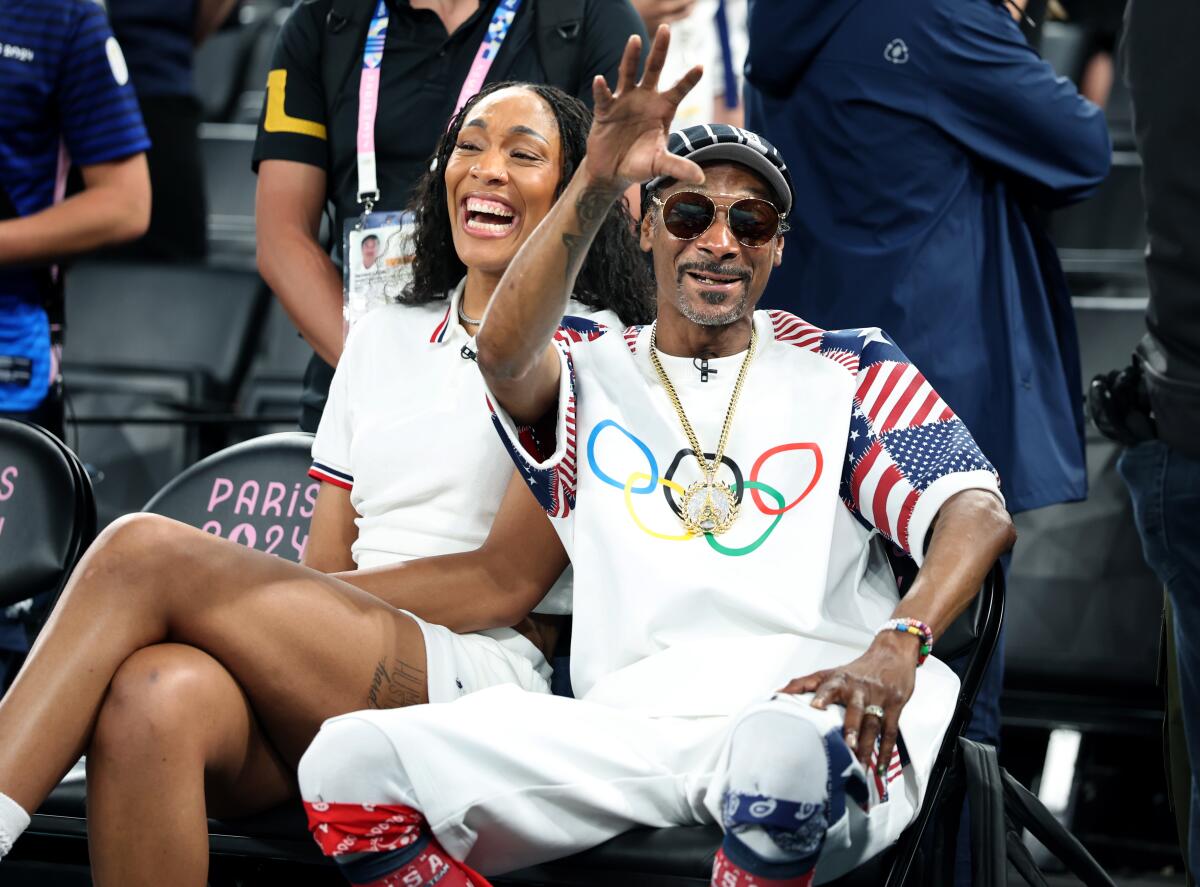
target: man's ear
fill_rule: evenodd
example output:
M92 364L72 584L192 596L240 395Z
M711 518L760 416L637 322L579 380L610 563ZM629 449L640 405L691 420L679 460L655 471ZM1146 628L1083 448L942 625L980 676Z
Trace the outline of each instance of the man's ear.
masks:
M653 244L653 238L657 215L655 208L652 205L643 216L639 225L639 242L641 249L645 252L651 252Z
M782 255L785 243L785 238L780 234L777 239L773 261L773 267L780 267L782 260Z

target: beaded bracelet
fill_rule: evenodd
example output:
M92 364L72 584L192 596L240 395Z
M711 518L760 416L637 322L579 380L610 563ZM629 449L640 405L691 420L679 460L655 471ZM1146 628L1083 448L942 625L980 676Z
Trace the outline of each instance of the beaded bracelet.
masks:
M917 663L918 668L931 653L933 648L933 632L927 624L914 618L895 618L887 621L877 630L876 634L892 630L912 634L919 637L920 641L919 655Z

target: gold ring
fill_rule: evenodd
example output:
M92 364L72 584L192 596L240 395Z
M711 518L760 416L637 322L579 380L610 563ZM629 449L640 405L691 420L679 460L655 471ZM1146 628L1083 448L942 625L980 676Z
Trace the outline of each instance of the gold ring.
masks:
M884 709L878 705L866 705L863 710L864 715L868 715L873 716L882 720L885 715Z

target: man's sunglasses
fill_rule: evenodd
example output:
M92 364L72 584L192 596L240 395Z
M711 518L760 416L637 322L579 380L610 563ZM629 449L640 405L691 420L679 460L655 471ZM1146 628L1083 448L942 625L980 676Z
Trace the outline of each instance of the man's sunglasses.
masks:
M664 201L656 196L650 198L661 210L664 226L673 237L683 240L695 240L713 224L719 207L727 211L727 224L736 239L745 246L755 248L763 246L776 236L789 230L783 216L773 204L766 200L757 198L743 198L728 204L717 204L705 194L689 191L678 191Z

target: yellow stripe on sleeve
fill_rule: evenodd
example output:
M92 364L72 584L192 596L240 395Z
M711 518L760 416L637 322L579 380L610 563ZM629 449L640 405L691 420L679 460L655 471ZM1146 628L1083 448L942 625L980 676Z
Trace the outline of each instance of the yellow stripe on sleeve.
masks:
M267 83L267 93L264 129L268 132L282 132L308 136L323 140L327 139L326 128L323 124L287 115L285 107L287 73L287 69L276 69L269 72Z

